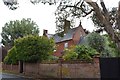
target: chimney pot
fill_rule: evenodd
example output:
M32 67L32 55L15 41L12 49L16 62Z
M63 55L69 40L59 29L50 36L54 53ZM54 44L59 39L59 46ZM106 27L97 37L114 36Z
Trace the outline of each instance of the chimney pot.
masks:
M44 29L43 32L43 36L47 36L48 32L49 31Z
M64 24L64 33L68 33L67 32L70 28L70 21L65 19Z

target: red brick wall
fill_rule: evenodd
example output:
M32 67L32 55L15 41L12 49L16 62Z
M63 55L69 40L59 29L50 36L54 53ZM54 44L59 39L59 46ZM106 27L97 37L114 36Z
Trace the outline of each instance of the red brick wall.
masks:
M61 76L61 71L62 73L62 78L100 78L100 71L98 63L95 63L98 61L96 61L92 63L78 62L76 63L75 61L74 63L68 62L62 63L62 67L61 68L60 63L56 63L52 64L48 63L44 63L40 64L42 63L32 64L25 63L25 67L24 65L25 70L24 73L27 74L32 75L34 74L35 76L40 78L45 77L54 78L52 77L56 78L60 78Z
M99 61L98 62L99 58L95 58L93 62L92 63L88 63L79 61L74 61L70 62L72 61L67 62L63 61L62 63L55 61L57 62L51 63L24 63L24 68L23 66L24 72L24 74L29 76L33 76L39 78L44 78L42 77L49 78L60 78L62 76L62 78L100 78L100 74ZM7 65L3 64L3 69L6 70L14 71L14 72L19 70L18 65ZM62 71L62 75L61 74Z
M54 51L54 55L59 57L63 54L60 53L64 50L64 45L67 41L68 45L68 48L73 45L79 44L78 43L79 41L81 36L85 36L86 35L82 27L78 27L75 32L73 36L73 39L61 42L57 43L56 44L57 48L55 53Z
M67 41L68 45L68 48L73 45L74 45L74 41L72 39L70 40L57 43L56 44L56 48L57 46L56 51L55 53L54 51L54 55L59 57L59 56L63 55L61 53L64 49L64 45Z
M76 30L76 31L73 37L74 43L74 44L78 44L79 41L81 36L85 36L85 33L82 27L78 27Z
M6 70L18 73L19 71L19 65L10 65L2 64L2 69L5 70Z

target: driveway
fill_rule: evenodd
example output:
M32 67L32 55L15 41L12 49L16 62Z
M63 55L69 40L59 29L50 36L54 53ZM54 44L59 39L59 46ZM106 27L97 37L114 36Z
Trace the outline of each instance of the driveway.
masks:
M30 78L26 78L22 76L12 74L6 73L0 73L0 79L3 80L33 80Z

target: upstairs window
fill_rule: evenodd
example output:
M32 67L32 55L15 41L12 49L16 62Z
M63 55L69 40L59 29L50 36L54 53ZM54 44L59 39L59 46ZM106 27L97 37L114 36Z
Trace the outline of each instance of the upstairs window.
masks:
M64 48L68 48L68 43L67 42L64 44Z

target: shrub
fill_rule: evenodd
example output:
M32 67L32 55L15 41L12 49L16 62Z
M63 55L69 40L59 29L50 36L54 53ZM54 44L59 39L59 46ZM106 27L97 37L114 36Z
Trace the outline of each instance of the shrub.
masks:
M55 44L53 39L48 39L47 37L37 36L38 35L34 36L30 35L22 38L18 38L20 39L15 40L14 47L11 49L10 50L8 53L8 54L5 58L4 62L7 63L11 64L16 63L16 61L30 62L34 62L32 63L44 60L47 60L49 57L53 52Z
M52 52L53 54L54 46L55 44L53 39L47 39L49 38L42 36L44 37L40 36L34 36L30 35L23 38L20 38L15 41L15 44L18 55L17 54L18 59L26 62L35 62L44 60L48 59L48 57Z
M49 58L46 60L50 61L57 60L59 59L59 57L51 55L47 57Z
M90 47L83 45L77 45L79 46L72 47L69 49L65 49L63 57L64 60L78 60L76 59L80 60L91 61L93 57L97 52L96 50Z
M63 59L66 60L76 60L78 56L78 54L74 51L74 47L69 48L71 49L67 49L67 47L64 51Z
M17 55L16 48L14 45L8 52L7 56L4 58L4 63L9 64L17 64L18 62L16 55Z
M77 59L88 61L91 61L93 57L97 52L96 50L88 46L82 45L78 45L77 47L76 45L75 51L78 55Z

